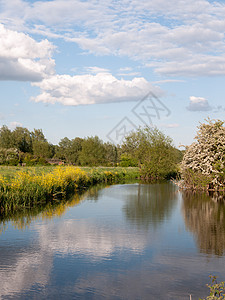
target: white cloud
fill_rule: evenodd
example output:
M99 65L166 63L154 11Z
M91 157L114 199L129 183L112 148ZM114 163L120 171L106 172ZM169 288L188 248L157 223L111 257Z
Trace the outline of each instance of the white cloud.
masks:
M201 97L190 96L189 98L190 102L188 107L186 108L190 111L208 111L212 109L209 104L207 100L205 98Z
M104 73L109 73L110 71L109 69L103 68L101 68L96 66L94 67L86 67L85 70L89 73L93 74Z
M139 60L147 66L154 69L157 73L175 76L212 76L225 74L225 41L224 37L225 27L224 17L225 13L225 4L220 2L211 2L204 0L192 0L188 1L166 0L139 1L135 0L131 1L124 0L115 2L94 0L87 1L77 0L68 0L36 1L32 3L20 0L1 0L0 19L13 29L15 24L23 30L44 35L53 38L63 38L68 41L77 43L84 51L98 55L106 55L125 56L135 60Z
M137 76L141 76L141 72L132 72L124 71L126 72L122 72L118 73L118 76L132 76L130 77Z
M15 121L11 122L10 121L9 128L11 129L15 129L17 127L22 127L23 126L22 123Z
M39 81L43 78L48 75L54 74L54 68L55 64L51 56L54 46L50 42L46 40L42 40L41 42L37 42L29 36L23 33L22 33L7 29L0 23L0 80L7 80L30 81Z
M132 59L142 61L148 66L155 69L156 73L175 76L204 76L225 75L225 57L224 52L225 48L224 35L225 24L222 18L223 13L225 13L225 5L200 0L198 1L183 2L171 1L169 5L167 1L138 2L134 1L126 7L127 13L122 15L124 2L114 8L119 17L114 16L111 27L105 26L100 27L96 23L94 29L86 30L84 34L76 35L68 39L79 44L81 48L95 54L108 55L127 56ZM157 14L159 14L159 20Z
M118 69L121 71L119 72L129 72L133 70L131 67L126 67Z
M41 248L52 253L70 254L82 253L82 255L87 255L92 256L96 259L102 259L105 257L109 257L117 248L122 250L126 249L134 253L141 253L144 249L146 245L144 238L137 235L132 235L133 239L131 237L130 233L126 231L126 229L115 228L114 231L99 226L93 222L88 223L84 221L68 220L58 226L53 226L51 224L40 226L37 225L36 228L39 233ZM52 237L49 236L49 232L52 232ZM125 241L123 236L126 235L127 239Z
M150 91L151 91L158 95L162 92L160 89L154 86L143 78L135 78L131 80L118 79L108 73L99 73L95 75L78 75L80 76L59 75L53 76L45 79L41 82L33 83L34 86L38 86L41 90L41 94L31 99L36 102L53 103L60 103L64 105L73 106L90 104L101 103L109 103L123 101L133 101L138 100L144 96Z

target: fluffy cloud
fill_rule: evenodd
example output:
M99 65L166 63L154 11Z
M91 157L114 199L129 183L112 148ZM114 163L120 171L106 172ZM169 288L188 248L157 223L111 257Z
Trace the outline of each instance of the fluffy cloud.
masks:
M157 0L147 1L119 1L115 2L94 0L89 1L75 0L62 1L60 0L27 2L22 0L1 0L0 5L2 2L0 17L8 26L20 26L21 30L25 29L29 32L37 33L54 38L63 38L68 41L77 43L83 50L98 55L108 55L125 56L140 61L160 74L175 76L212 76L225 74L225 41L224 37L225 27L224 15L225 11L225 4L220 2L211 2L204 0L176 1ZM19 5L23 9L18 9Z
M143 78L136 78L129 80L118 79L108 73L99 73L95 75L82 75L76 76L62 75L58 75L47 78L40 82L33 83L34 86L38 86L41 90L41 94L31 99L36 102L53 103L59 103L70 106L82 105L100 103L109 103L123 101L133 101L141 99L144 96L150 91L158 95L161 93L160 89L154 86Z
M11 129L15 129L17 127L21 127L24 125L22 123L15 121L11 122L10 123L9 128Z
M190 96L189 98L190 102L188 107L186 108L190 111L208 111L212 109L209 104L207 100L205 98L201 97Z
M51 59L51 55L54 47L50 42L46 40L42 40L41 42L37 42L28 35L11 30L7 29L0 23L0 80L8 80L31 81L39 81L46 76L50 75L54 73L54 60Z

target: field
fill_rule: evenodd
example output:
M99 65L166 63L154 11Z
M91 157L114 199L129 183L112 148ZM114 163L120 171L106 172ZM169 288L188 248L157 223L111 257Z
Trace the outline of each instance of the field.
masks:
M103 167L93 168L80 168L72 166L56 166L20 167L0 166L0 205L1 213L11 210L15 210L26 207L32 207L42 203L46 202L46 199L65 199L70 195L80 190L84 190L91 186L100 183L105 183L110 184L117 183L132 179L138 178L139 176L138 168L107 168Z

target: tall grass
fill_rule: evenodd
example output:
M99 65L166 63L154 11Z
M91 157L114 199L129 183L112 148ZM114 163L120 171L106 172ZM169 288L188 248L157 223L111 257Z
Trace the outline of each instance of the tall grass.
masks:
M80 190L85 189L92 185L99 183L117 183L129 179L137 178L139 173L137 168L97 168L93 169L87 168L86 170L71 166L60 166L48 170L44 169L42 170L33 168L24 170L15 170L15 174L0 175L0 206L1 212L10 210L14 210L23 207L32 207L38 204L46 201L46 199L65 199L70 194Z

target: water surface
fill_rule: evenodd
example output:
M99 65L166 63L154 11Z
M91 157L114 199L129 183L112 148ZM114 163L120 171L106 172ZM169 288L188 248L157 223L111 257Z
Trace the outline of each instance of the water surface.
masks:
M206 296L208 291L205 285L209 282L208 274L218 275L220 280L225 280L225 207L223 203L205 194L181 193L171 182L161 184L134 184L116 185L103 188L94 188L80 196L76 195L71 201L48 207L41 213L32 211L24 215L15 215L2 220L0 239L0 299L6 299L188 299L191 293L193 299Z

